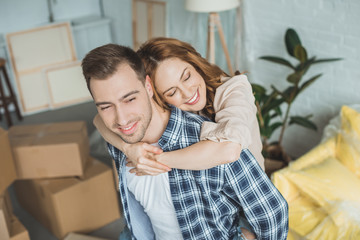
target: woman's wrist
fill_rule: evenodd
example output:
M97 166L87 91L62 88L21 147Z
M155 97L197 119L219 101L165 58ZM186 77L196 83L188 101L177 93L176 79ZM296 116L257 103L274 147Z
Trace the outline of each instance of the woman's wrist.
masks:
M162 164L167 165L166 162L166 156L168 153L166 152L164 152L160 154L155 154L154 157L156 161Z
M131 144L129 144L125 142L123 142L123 144L121 146L122 149L120 149L128 158L130 154L130 152Z

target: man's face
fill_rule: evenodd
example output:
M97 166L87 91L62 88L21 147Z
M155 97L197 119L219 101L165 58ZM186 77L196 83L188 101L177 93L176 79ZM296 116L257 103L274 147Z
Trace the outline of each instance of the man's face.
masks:
M150 82L147 80L144 86L137 76L133 69L127 64L122 64L118 66L117 72L106 80L102 80L92 79L90 83L92 94L100 116L108 129L120 136L122 140L128 143L135 143L141 141L144 137L152 117L152 110L150 100L152 96L152 90Z

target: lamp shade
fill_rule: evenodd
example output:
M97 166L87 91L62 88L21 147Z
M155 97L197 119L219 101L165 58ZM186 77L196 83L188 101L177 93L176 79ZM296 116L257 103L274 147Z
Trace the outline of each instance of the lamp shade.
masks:
M196 12L218 12L228 10L235 8L239 5L239 0L185 0L185 9Z

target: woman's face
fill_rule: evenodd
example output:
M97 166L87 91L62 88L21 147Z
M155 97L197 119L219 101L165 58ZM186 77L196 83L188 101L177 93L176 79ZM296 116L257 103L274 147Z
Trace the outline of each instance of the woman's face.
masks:
M156 73L155 81L154 81L156 89L159 94L167 103L186 111L196 112L201 110L205 107L206 101L206 87L205 82L201 75L196 71L194 67L190 64L177 58L171 58L163 61L158 65Z

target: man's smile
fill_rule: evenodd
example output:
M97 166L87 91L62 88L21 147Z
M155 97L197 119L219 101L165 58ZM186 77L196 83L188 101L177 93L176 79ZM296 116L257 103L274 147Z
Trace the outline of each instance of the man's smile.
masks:
M137 122L130 124L130 125L118 127L119 131L124 134L127 135L129 135L135 132L136 128L138 124L138 122Z

